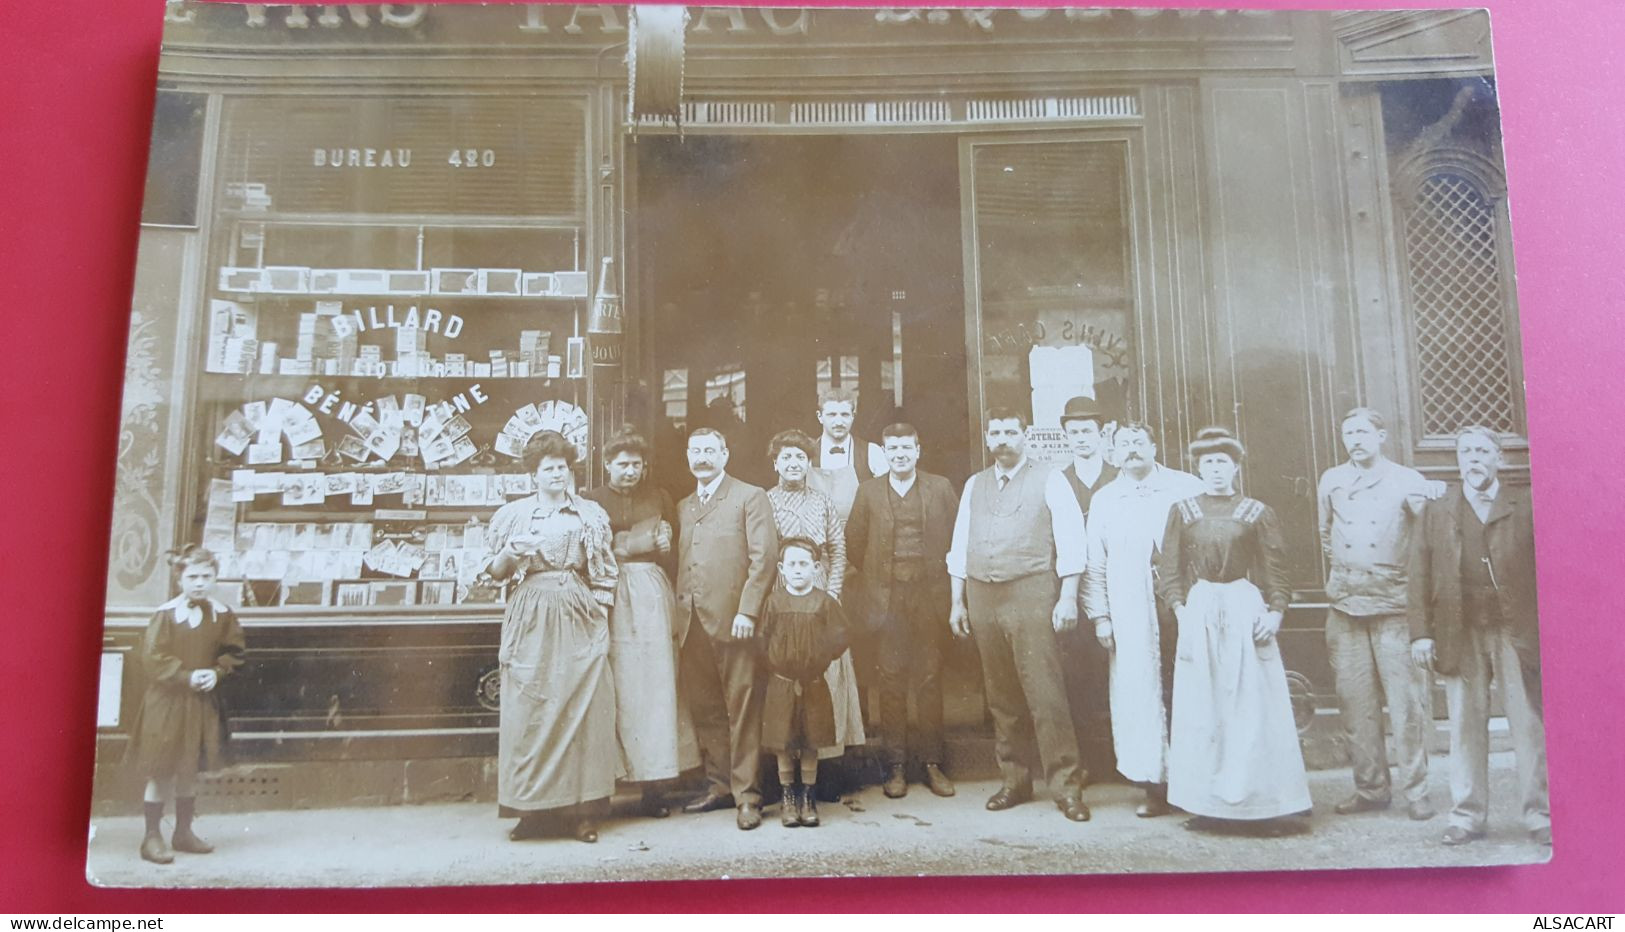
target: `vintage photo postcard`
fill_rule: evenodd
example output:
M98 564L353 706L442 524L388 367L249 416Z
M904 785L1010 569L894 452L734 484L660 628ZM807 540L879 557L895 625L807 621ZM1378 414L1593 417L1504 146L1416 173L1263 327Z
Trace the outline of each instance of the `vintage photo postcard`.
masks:
M114 886L359 886L852 875L1175 872L1518 864L1552 857L1520 334L1489 17L1483 10L1320 12L1117 9L766 8L539 4L290 5L168 2L130 329L109 565L89 877Z

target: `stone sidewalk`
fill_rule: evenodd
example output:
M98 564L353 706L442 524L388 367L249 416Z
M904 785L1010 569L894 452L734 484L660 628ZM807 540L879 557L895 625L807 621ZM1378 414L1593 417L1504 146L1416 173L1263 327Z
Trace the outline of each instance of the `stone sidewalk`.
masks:
M136 855L143 828L140 817L97 818L92 822L86 875L94 884L121 887L290 887L447 885L771 877L784 876L785 853L794 852L799 875L1038 874L1369 868L1537 863L1549 859L1552 849L1531 843L1513 818L1512 756L1498 753L1492 763L1492 812L1489 838L1455 849L1438 844L1445 816L1421 824L1407 820L1402 808L1345 818L1332 813L1332 805L1349 791L1347 771L1310 772L1315 814L1309 834L1272 839L1195 833L1182 828L1182 814L1145 821L1132 814L1140 792L1122 784L1091 786L1085 795L1095 814L1089 823L1070 823L1045 799L1002 813L986 812L982 802L998 787L995 781L961 783L957 797L943 800L914 785L904 799L890 800L875 786L820 807L823 827L786 829L779 825L777 805L768 806L762 828L748 833L735 829L731 810L665 819L615 818L605 822L596 846L561 838L512 844L505 836L512 820L499 820L491 803L465 803L200 815L197 829L218 848L211 856L179 855L172 866L149 865ZM1434 806L1446 806L1445 759L1434 757L1432 770Z

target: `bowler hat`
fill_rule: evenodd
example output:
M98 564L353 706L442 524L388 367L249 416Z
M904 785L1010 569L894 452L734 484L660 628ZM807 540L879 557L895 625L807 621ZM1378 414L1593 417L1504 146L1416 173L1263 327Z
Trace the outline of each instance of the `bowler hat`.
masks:
M1084 396L1076 396L1067 401L1058 422L1063 426L1070 420L1092 419L1103 424L1109 419L1094 399Z

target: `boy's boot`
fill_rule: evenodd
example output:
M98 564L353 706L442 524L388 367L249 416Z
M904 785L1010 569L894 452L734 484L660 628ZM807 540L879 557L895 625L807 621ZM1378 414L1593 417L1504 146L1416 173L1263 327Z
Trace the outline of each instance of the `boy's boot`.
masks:
M196 836L192 831L191 827L195 811L195 797L176 797L176 825L172 838L172 846L175 851L193 854L208 854L214 850L213 846Z
M140 855L143 860L158 864L171 864L175 858L166 844L161 833L161 822L165 803L161 802L144 802L145 834L140 847Z
M788 828L801 826L802 811L800 786L796 783L787 783L783 785L781 808L781 826Z
M815 786L801 786L800 825L804 827L818 827L820 822L817 810L817 803Z

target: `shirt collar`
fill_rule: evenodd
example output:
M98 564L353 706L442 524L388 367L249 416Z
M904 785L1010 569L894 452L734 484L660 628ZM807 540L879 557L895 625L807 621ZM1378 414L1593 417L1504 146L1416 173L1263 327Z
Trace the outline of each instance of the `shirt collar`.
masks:
M701 497L710 497L714 496L727 474L723 471L719 471L716 477L708 483L697 484L697 494Z
M887 478L888 482L893 490L901 497L905 497L917 483L919 478L919 474L917 471L905 482L901 481L888 471Z
M997 462L993 463L993 468L995 476L1012 478L1026 466L1029 460L1027 455L1024 452L1021 458L1011 469L1006 470Z
M1499 495L1501 484L1498 477L1482 493L1473 489L1465 483L1461 484L1463 495L1469 503L1475 505L1481 502L1493 502Z

